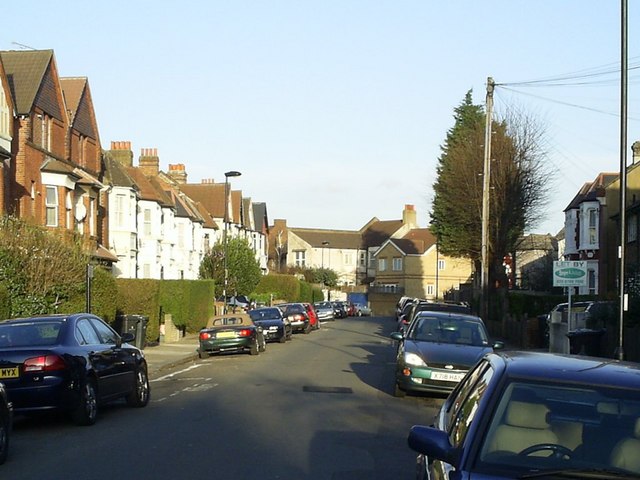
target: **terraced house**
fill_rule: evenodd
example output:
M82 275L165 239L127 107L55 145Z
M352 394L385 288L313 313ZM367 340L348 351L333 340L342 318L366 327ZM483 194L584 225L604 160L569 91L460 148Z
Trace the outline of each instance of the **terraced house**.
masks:
M161 171L157 149L142 149L136 166L130 142L111 142L111 150L103 151L88 81L85 77L64 78L59 76L53 50L0 51L0 212L14 215L59 232L75 232L80 235L93 259L111 269L115 276L127 278L196 279L203 256L220 237L225 222L232 235L243 235L255 249L257 258L266 269L268 225L266 203L260 203L258 208L238 190L215 195L204 202L190 197L181 187L186 181L186 172L183 164L170 165L167 173ZM229 207L229 215L223 215L224 205ZM225 184L214 184L217 193Z

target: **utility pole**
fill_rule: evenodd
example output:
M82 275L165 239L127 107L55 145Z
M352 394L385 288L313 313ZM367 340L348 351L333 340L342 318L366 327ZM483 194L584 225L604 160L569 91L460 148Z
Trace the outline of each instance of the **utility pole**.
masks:
M627 0L621 0L621 93L620 116L620 201L619 205L620 213L620 220L619 273L619 342L616 354L618 360L624 360L623 338L624 328L624 313L627 307L627 296L625 289L626 225L627 155L627 125L628 55L628 9Z
M489 304L488 294L489 268L489 228L490 206L490 179L491 159L492 123L493 95L495 84L492 77L488 77L487 82L486 105L486 118L485 131L484 154L483 185L482 210L482 233L481 256L481 317L488 322Z

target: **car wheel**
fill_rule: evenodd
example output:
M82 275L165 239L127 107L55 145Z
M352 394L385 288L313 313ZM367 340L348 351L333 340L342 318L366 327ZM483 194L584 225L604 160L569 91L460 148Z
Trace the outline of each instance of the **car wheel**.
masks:
M209 353L201 350L199 350L198 353L198 355L200 359L204 359L209 357Z
M86 379L80 390L80 395L79 404L72 413L73 421L78 425L87 426L92 425L96 422L97 414L97 395L95 383L94 379Z
M259 353L259 348L257 338L256 341L251 345L250 350L250 355L258 355Z
M305 334L309 334L311 332L312 328L312 327L313 326L309 325L304 329L303 333Z
M264 340L261 342L259 342L259 351L261 352L265 352L267 347L266 346L266 341Z
M287 339L287 335L288 334L284 333L283 334L279 339L279 343L281 343L281 344L286 342L288 338Z
M127 404L132 407L143 407L148 404L150 396L150 389L147 371L146 364L142 364L138 369L135 376L135 384L134 389L126 398Z
M406 391L400 388L398 384L396 382L394 385L394 396L400 398L402 398L406 396Z
M5 419L0 425L0 464L3 464L6 460L8 455L9 443L10 426L9 421L9 416L8 412L5 412Z

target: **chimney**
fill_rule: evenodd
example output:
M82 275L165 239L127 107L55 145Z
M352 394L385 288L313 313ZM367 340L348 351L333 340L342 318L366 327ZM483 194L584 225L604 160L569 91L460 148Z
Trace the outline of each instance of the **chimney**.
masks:
M417 215L415 210L415 206L410 204L406 204L404 208L403 213L402 221L403 225L408 225L412 227L417 227Z
M111 141L111 146L110 153L114 159L116 159L118 162L127 167L133 167L133 153L131 150L131 141Z
M637 141L633 143L631 148L633 153L633 164L640 163L640 141Z
M186 170L184 164L168 164L168 176L172 179L179 184L187 184L187 175Z
M159 173L159 159L156 148L142 148L139 160L139 167L145 176L149 176L156 177Z

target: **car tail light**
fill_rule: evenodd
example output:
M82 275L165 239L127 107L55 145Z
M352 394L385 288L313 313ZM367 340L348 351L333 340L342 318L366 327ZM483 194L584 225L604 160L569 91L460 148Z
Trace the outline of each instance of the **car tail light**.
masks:
M63 358L57 355L45 355L31 358L24 361L24 372L35 372L50 371L63 370L67 368L67 366Z
M252 331L249 329L243 329L239 331L239 336L242 337L246 337L251 336Z
M211 338L211 334L208 332L201 332L199 335L200 340L206 340L210 338Z
M292 318L293 321L303 321L305 320L305 316L302 314L294 314Z

